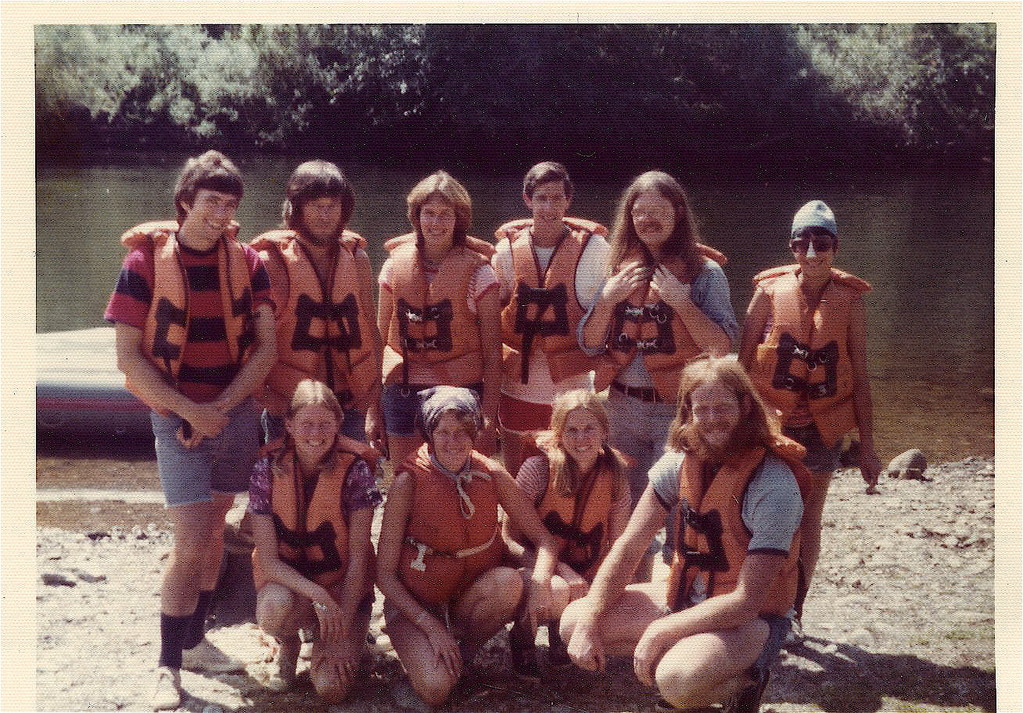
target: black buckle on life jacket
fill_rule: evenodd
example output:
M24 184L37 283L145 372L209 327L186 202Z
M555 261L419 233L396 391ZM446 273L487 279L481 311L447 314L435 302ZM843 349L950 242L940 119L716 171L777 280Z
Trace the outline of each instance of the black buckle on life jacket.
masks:
M772 381L773 388L784 389L804 393L808 399L832 397L837 391L837 372L839 353L837 341L833 340L821 348L812 349L807 345L799 342L790 334L786 332L780 336L777 351L777 362ZM806 379L791 374L791 367L794 360L803 361L810 372L814 372L819 366L824 366L824 380L811 383Z
M340 570L342 566L340 555L336 547L336 531L332 523L326 521L310 532L297 532L286 527L277 513L273 513L272 516L278 540L281 544L298 552L298 556L283 558L305 576L309 578L322 573ZM318 548L323 559L313 560L308 557L307 549L313 547Z
M674 338L672 320L675 311L662 300L652 305L636 306L626 302L620 302L616 307L611 332L615 337L611 340L610 348L617 351L628 352L635 349L643 353L674 353L676 347ZM652 322L657 325L657 336L650 339L637 340L630 337L624 331L625 322L641 323Z
M547 513L543 519L543 523L554 536L565 540L568 546L562 554L568 564L579 573L585 572L596 562L599 557L604 534L604 526L602 522L597 522L589 532L584 532L579 528L564 522L558 512L552 510Z
M297 321L291 343L292 351L304 350L319 351L326 347L345 352L362 347L361 332L358 321L358 305L354 294L348 294L339 304L329 300L318 302L305 293L298 297L295 312ZM334 338L330 336L330 329L325 329L323 337L316 337L309 333L314 319L324 320L336 326L337 334Z
M704 552L693 548L688 545L685 538L681 538L683 545L680 552L686 566L693 566L705 571L728 571L728 560L724 547L722 538L723 532L722 518L719 510L713 509L701 514L689 507L683 507L679 528L684 527L704 536L708 544L708 551Z
M450 351L452 346L451 323L453 319L453 311L450 299L445 299L438 303L417 308L400 298L397 307L397 314L399 321L399 337L404 350L412 352L432 350L441 351ZM427 323L433 323L436 329L432 335L414 336L409 333L409 325L414 324L423 332Z
M167 372L171 371L171 363L181 357L182 346L171 343L168 339L170 329L173 324L184 328L186 323L186 315L185 310L177 308L168 297L161 297L157 304L154 316L156 322L152 350L152 356L163 360Z

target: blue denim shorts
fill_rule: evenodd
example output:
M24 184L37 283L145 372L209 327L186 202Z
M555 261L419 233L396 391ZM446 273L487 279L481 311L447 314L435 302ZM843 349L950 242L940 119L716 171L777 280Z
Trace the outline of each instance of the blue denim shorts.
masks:
M344 420L340 430L341 434L360 442L366 443L365 425L366 413L356 409L343 409ZM264 439L266 443L283 438L285 434L284 419L283 415L278 416L264 409L261 418Z
M835 444L829 446L823 442L820 432L814 422L804 426L786 427L782 430L784 435L798 442L807 449L807 453L803 460L803 464L813 473L829 473L838 469L842 443L841 439Z
M186 449L177 438L177 432L184 420L176 414L166 416L151 412L159 475L168 507L210 502L214 493L234 494L247 490L260 443L259 409L250 397L228 413L229 422L218 436L204 439L194 448Z
M416 434L416 421L420 408L419 393L433 387L429 385L407 385L393 384L383 386L382 399L382 407L387 433L399 436L406 436ZM466 387L474 391L482 399L483 384L473 384Z

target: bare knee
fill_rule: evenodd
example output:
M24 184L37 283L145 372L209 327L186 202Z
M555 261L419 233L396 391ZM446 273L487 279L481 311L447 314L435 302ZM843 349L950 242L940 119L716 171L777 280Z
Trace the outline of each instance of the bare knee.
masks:
M296 634L298 628L297 619L299 604L298 597L290 589L275 583L269 583L259 590L257 597L256 614L257 622L262 629L279 638L284 638Z
M445 674L435 675L414 675L410 673L410 683L417 696L425 703L431 706L440 706L447 702L449 696L458 680Z
M338 674L336 667L332 666L322 666L310 672L311 682L320 698L329 704L338 704L346 698L350 689L350 681Z

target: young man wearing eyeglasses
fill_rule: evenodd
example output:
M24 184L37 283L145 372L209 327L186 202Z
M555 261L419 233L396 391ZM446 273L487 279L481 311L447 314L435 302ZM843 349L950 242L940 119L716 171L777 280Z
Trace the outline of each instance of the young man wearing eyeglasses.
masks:
M753 278L756 289L747 311L738 356L740 363L747 369L762 398L779 412L785 434L808 448L804 463L813 474L812 486L805 500L800 561L803 578L794 610L794 630L799 636L803 601L813 576L819 554L823 506L833 471L837 468L842 438L851 428L858 428L861 446L860 469L869 493L874 493L881 466L874 447L871 394L866 365L866 312L863 295L871 289L866 281L832 267L838 248L837 226L833 212L823 201L813 200L801 207L794 218L789 245L796 263L763 271Z

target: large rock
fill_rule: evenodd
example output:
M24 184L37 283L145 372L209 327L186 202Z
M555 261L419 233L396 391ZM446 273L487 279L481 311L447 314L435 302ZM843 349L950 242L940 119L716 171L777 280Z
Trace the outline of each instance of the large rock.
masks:
M918 449L910 449L892 459L885 473L892 478L922 480L930 480L923 475L929 465L922 451Z

